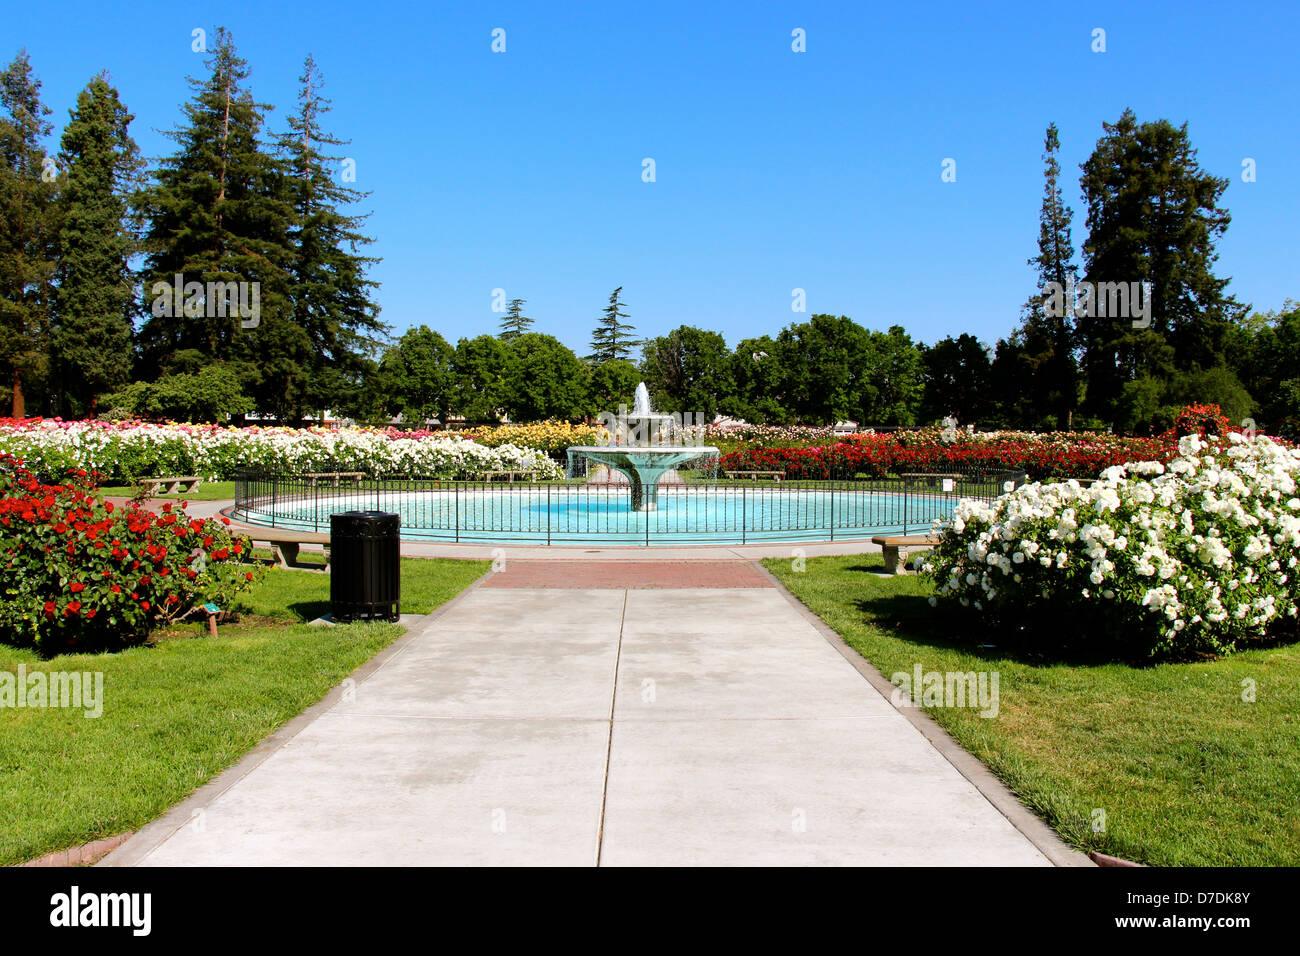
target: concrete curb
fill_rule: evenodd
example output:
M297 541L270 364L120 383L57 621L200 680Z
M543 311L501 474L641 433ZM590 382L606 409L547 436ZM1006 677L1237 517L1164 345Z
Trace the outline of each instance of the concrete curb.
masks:
M131 832L97 840L75 847L47 854L42 857L16 865L20 867L74 867L92 864L121 845L132 836Z
M1052 828L1025 806L991 770L957 743L948 733L919 707L900 708L893 703L894 685L872 664L845 642L843 638L786 588L781 581L759 562L755 560L756 565L795 609L903 716L922 733L929 743L1056 867L1093 867L1098 864L1083 853L1069 846Z
M343 697L342 681L316 703L289 720L266 737L234 764L214 777L189 796L137 831L95 865L100 866L135 866L194 818L194 813L208 806L301 732L318 717L333 707ZM431 612L418 618L408 630L346 677L359 684L399 654L434 621L466 598L493 572L489 569L460 593Z

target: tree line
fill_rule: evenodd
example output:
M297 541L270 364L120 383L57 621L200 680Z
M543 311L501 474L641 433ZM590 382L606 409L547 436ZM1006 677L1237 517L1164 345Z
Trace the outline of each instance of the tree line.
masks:
M21 51L0 75L0 207L7 227L0 236L0 364L13 416L37 413L79 417L105 412L199 420L260 410L282 420L295 420L362 386L385 335L368 270L364 217L344 213L367 195L349 186L337 139L322 125L330 108L319 69L309 55L303 65L296 107L279 130L267 131L268 105L258 102L247 87L248 69L227 31L219 28L203 76L189 79L193 97L182 106L181 122L167 133L174 152L147 165L130 133L131 115L105 72L80 91L54 155L48 155L41 141L53 131L28 55Z
M254 99L230 33L218 29L204 75L194 79L168 155L146 164L130 134L132 117L105 73L95 76L80 93L52 156L41 143L53 130L27 55L21 52L0 75L0 362L13 414L110 415L217 421L255 411L285 422L301 421L326 409L363 420L584 418L618 406L644 378L659 408L778 424L848 420L877 425L932 423L948 416L983 427L1161 429L1185 403L1214 402L1233 418L1256 417L1262 427L1294 428L1300 416L1300 308L1288 301L1276 312L1253 312L1226 292L1228 280L1215 274L1216 245L1231 221L1220 200L1229 182L1200 168L1185 125L1139 121L1130 110L1104 129L1079 178L1088 234L1076 252L1054 124L1046 130L1034 287L1009 335L990 344L964 333L925 346L900 327L872 330L845 316L820 314L730 346L719 332L685 325L657 337L638 339L620 288L613 290L583 357L535 327L521 297L506 304L499 334L462 338L454 346L424 323L392 340L379 317L363 216L348 213L368 195L351 187L341 142L324 127L330 104L312 57L303 64L296 107L277 131L268 129L269 106Z

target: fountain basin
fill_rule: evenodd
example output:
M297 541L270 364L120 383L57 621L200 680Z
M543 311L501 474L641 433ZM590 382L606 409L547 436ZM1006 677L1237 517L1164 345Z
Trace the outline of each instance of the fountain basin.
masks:
M631 502L634 511L656 511L658 486L664 474L691 460L718 456L719 450L712 446L666 446L644 447L609 446L574 446L569 448L569 453L579 455L605 465L627 477L631 488Z

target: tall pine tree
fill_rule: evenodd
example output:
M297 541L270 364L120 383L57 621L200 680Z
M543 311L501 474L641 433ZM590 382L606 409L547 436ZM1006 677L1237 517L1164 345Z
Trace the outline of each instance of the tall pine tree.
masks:
M592 354L587 358L590 363L597 364L616 359L628 359L637 342L632 333L634 326L621 321L629 317L620 298L622 286L613 291L599 324L592 334L591 346Z
M523 307L527 300L515 298L510 301L506 312L501 323L501 330L498 334L499 338L508 341L530 331L535 320L523 315Z
M294 396L295 414L313 408L324 411L344 391L355 385L364 371L366 357L377 349L379 336L386 330L378 320L379 308L371 296L378 284L365 276L369 266L378 261L357 251L374 241L361 232L365 216L346 215L341 209L370 195L340 183L340 157L325 150L347 144L322 130L321 119L331 109L330 101L321 94L323 79L310 54L304 64L296 114L288 118L289 131L276 138L286 168L289 200L292 204L293 224L288 236L294 252L292 271L293 322L305 332L311 351L302 361L310 371Z
M1044 143L1044 192L1040 215L1038 255L1028 261L1036 270L1038 290L1024 306L1021 329L1014 342L1019 354L1016 379L1020 382L1014 415L1024 424L1050 423L1063 430L1071 426L1078 398L1078 371L1074 353L1074 330L1072 316L1054 314L1046 306L1046 287L1053 282L1063 290L1075 274L1071 227L1072 211L1064 202L1060 188L1059 131L1053 122L1047 127Z
M0 224L0 357L0 375L10 396L11 415L22 418L27 412L27 393L43 380L48 369L49 318L53 292L56 180L54 161L48 161L41 140L53 129L45 117L52 111L40 101L41 82L34 77L27 53L23 50L0 74Z
M226 29L218 29L206 79L190 79L195 97L183 107L187 124L167 134L179 145L176 153L163 159L143 200L148 223L145 242L148 255L143 274L147 318L140 335L142 375L191 372L201 365L216 363L230 367L261 409L285 417L301 392L308 373L301 366L313 349L306 331L295 325L291 293L293 257L289 236L293 214L282 163L264 149L259 137L267 107L257 103L243 85L249 73ZM230 307L227 298L237 285L243 283L244 304L252 306L252 291L257 292L257 315L246 318ZM184 284L197 283L196 294L168 302L177 275ZM222 284L209 296L209 283Z
M1176 127L1164 119L1140 124L1131 110L1126 110L1115 124L1103 123L1104 133L1083 169L1081 184L1087 204L1089 236L1083 252L1089 282L1150 283L1150 326L1137 328L1130 317L1079 316L1078 320L1087 384L1086 404L1090 411L1111 423L1124 424L1138 396L1167 386L1175 376L1223 366L1225 339L1241 308L1225 291L1228 280L1214 276L1215 244L1230 222L1229 213L1217 204L1229 180L1210 175L1199 166L1185 126Z
M125 385L130 377L133 353L134 287L129 262L136 245L128 220L130 196L138 189L141 164L138 148L129 133L130 115L103 74L94 78L81 93L62 136L59 163L65 177L58 204L59 251L52 346L52 369L60 384L58 410L66 416L94 414L97 396Z

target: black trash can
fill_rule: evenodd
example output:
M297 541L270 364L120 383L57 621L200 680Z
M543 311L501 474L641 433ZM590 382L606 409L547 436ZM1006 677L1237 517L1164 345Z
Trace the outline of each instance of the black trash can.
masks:
M370 619L398 620L400 603L400 517L396 514L373 510L336 513L331 515L331 616L337 622Z

